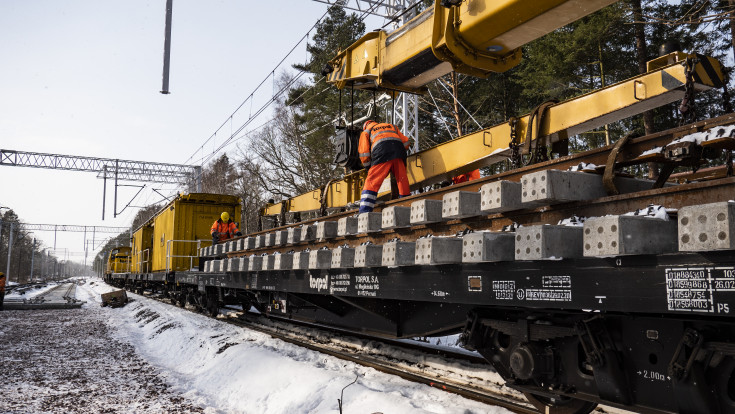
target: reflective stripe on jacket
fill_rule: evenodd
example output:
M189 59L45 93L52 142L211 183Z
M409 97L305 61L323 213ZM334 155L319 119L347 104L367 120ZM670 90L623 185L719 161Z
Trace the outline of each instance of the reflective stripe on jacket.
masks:
M231 219L226 223L219 219L213 223L211 229L210 234L217 232L220 234L219 239L220 241L229 239L229 238L233 237L238 230L236 225Z
M409 140L394 125L386 123L375 124L367 130L362 132L359 140L358 151L360 159L364 167L386 162L395 159L400 158L405 159L407 156L407 150L409 146Z

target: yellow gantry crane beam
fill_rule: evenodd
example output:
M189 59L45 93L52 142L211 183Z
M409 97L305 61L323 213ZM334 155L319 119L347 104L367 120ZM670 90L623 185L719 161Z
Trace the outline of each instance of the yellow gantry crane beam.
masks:
M694 90L705 90L723 85L722 65L715 59L700 55L688 55L677 51L649 62L649 72L587 94L550 106L542 120L538 134L539 140L546 145L681 99L684 95L688 71L692 73ZM509 123L503 123L453 140L409 156L407 160L407 171L410 184L413 189L449 179L459 174L508 159L511 140L511 127ZM332 182L324 189L318 189L266 207L262 212L265 216L279 214L284 209L291 212L316 210L321 207L323 202L326 207L340 207L359 200L366 175L365 170L346 175L342 180ZM529 120L527 115L518 119L515 133L523 145ZM687 59L695 63L688 69Z
M440 0L435 0L435 5L390 34L383 31L370 32L330 61L327 80L340 88L395 90L416 93L421 91L423 86L445 74L454 71L478 77L486 77L493 72L503 72L517 65L521 59L520 47L555 30L617 1L613 0L537 0L449 1L457 5L443 7Z

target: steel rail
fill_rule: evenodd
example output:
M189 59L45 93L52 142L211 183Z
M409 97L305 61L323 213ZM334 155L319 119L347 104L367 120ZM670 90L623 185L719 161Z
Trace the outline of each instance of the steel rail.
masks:
M443 380L428 373L409 372L398 363L392 363L373 356L356 354L355 350L340 351L314 341L302 339L303 332L289 334L283 327L270 327L252 320L253 314L243 312L244 318L230 316L216 319L237 327L249 329L266 334L274 338L321 353L364 366L369 367L388 374L398 376L409 381L423 384L473 400L490 405L499 406L519 414L539 414L527 401L515 399L511 396L501 394L488 389L477 387L468 386L459 382ZM398 348L410 349L416 351L421 346L408 344L398 341L388 341L384 339L365 335L364 338L379 343L383 343ZM170 298L166 298L162 295L141 295L174 307ZM456 358L463 360L477 360L465 354L453 353L448 350L441 350L447 355L454 354ZM311 329L317 329L322 333L333 330L327 327L319 326ZM192 312L199 313L199 307L193 307L185 306L184 308ZM425 348L420 351L430 354L435 354L435 349ZM349 333L352 337L360 336ZM234 309L223 308L230 311ZM292 324L292 320L286 323ZM490 365L487 369L492 370Z
M502 396L490 390L477 387L472 387L453 381L444 380L431 375L431 373L423 374L416 372L410 372L399 363L392 363L377 357L356 353L352 351L342 351L328 347L323 344L299 338L296 334L291 335L255 322L229 318L225 320L231 324L264 333L283 341L344 360L375 369L381 372L397 376L412 382L420 383L490 405L499 406L520 414L538 414L538 411L531 407L528 402L513 399L508 396ZM387 342L380 338L371 337L371 340L378 342ZM397 342L392 342L391 346L399 346ZM415 347L408 346L408 348L415 349ZM487 369L492 369L489 365Z
M378 337L367 334L345 330L329 326L292 319L271 314L266 319L261 315L255 314L251 312L244 312L239 318L241 321L244 317L247 322L261 325L270 326L270 321L277 321L278 323L287 325L285 328L289 330L289 326L293 326L292 331L295 335L309 334L308 330L317 330L324 333L332 333L336 335L368 341L377 342L403 349L407 349L419 351L424 354L450 358L464 361L474 364L487 365L484 368L494 371L493 367L487 363L485 359L479 355L467 352L459 352L446 348L431 347L422 345L418 342L409 342L405 340ZM277 329L284 327L273 326ZM300 331L305 328L308 331ZM225 307L224 309L233 310L229 308Z

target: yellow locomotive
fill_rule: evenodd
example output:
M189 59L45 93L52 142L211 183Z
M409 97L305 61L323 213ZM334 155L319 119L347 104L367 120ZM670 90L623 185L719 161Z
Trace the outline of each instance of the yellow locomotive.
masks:
M118 246L111 250L108 255L104 274L105 280L109 281L112 277L113 274L125 274L130 272L131 256L131 247L127 246Z

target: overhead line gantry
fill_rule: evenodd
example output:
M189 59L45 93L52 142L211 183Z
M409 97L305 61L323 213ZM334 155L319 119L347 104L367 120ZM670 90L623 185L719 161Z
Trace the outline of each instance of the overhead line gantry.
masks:
M97 173L97 177L104 180L102 220L104 220L106 186L108 177L115 180L115 218L117 215L117 189L119 180L126 181L148 182L187 185L196 181L197 192L201 192L201 167L199 166L105 158L56 154L0 149L0 165L62 170L73 171L92 172Z

